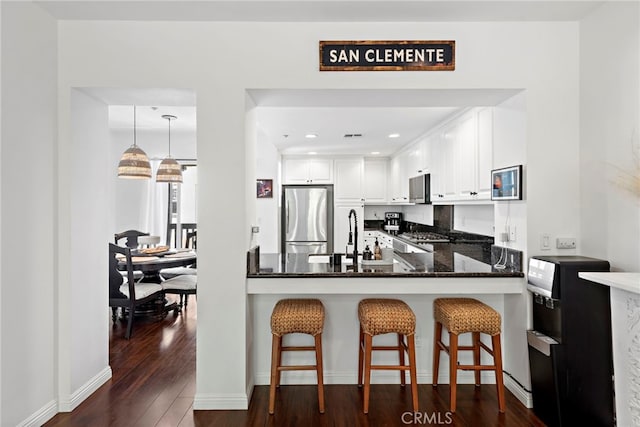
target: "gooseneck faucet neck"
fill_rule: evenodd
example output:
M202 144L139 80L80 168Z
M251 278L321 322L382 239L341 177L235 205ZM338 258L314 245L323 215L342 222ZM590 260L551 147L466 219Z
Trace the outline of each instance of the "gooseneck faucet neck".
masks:
M351 209L348 218L349 222L349 226L348 245L353 244L354 248L353 255L353 265L357 267L358 249L358 235L357 214L355 209ZM354 232L352 232L351 223L351 219L352 215L354 219Z

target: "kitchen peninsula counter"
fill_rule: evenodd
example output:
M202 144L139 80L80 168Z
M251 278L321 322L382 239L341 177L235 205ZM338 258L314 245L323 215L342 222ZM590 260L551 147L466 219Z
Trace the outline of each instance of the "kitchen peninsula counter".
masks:
M522 271L506 270L497 270L479 261L453 263L446 265L435 263L433 270L422 268L411 268L420 265L429 254L411 253L395 254L396 262L390 265L363 265L359 262L357 270L352 268L352 260L343 260L340 266L336 268L331 263L321 262L309 262L309 254L279 254L260 254L254 257L248 256L255 262L248 262L248 294L255 294L391 294L518 294L523 292L524 286Z

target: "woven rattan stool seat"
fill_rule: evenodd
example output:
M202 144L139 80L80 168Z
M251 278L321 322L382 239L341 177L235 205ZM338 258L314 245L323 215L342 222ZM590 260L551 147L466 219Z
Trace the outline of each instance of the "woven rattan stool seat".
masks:
M314 336L321 333L323 329L325 315L323 306L320 300L316 299L284 299L278 301L272 312L271 321L271 330L273 335L280 336L291 333L304 333Z
M470 332L479 332L493 336L501 333L501 318L499 313L487 305L479 301L472 298L439 298L434 301L434 319L439 322L451 333L458 334Z
M361 326L364 333L372 336L389 333L398 333L404 335L414 335L415 331L416 321L415 315L409 306L404 301L393 299L363 299L358 306L358 315Z

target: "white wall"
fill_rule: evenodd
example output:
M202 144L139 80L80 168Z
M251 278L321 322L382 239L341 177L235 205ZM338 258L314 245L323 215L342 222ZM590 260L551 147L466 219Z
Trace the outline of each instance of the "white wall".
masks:
M578 177L577 161L566 165L546 162L544 152L560 149L560 155L576 157L578 142L578 26L574 23L431 23L427 26L421 23L302 23L196 23L82 22L64 21L60 23L60 89L81 85L104 87L190 87L197 91L199 181L199 257L204 260L199 266L199 306L197 386L195 408L233 407L246 405L246 361L240 359L246 352L246 342L237 332L245 329L245 252L252 222L256 216L247 216L255 204L253 174L249 178L243 168L246 158L245 91L254 88L457 88L525 88L527 92L527 163L530 182L527 202L532 207L527 226L536 233L550 222L575 223L577 198L566 198L565 194L577 193L577 178L566 181L566 176ZM322 73L317 71L317 41L323 39L404 39L408 33L419 39L454 38L457 42L457 70L452 73ZM556 208L552 217L547 214L548 190L554 182L564 182L553 199ZM221 199L238 214L229 224L227 211L219 209ZM228 352L218 352L219 342L227 342ZM172 51L175 60L167 63L165 51ZM59 124L66 127L67 117L61 113ZM235 328L220 328L219 324L234 324ZM519 369L512 373L521 377L526 372Z
M40 425L57 411L56 404L56 293L57 269L55 262L58 251L55 228L57 216L56 206L57 164L56 156L57 108L56 79L57 32L55 20L36 6L25 2L2 2L2 48L2 124L0 181L1 185L1 257L0 262L2 303L1 312L2 362L0 425L15 426L29 418L35 425Z
M640 67L639 63L640 47L640 14L638 2L610 2L605 4L581 22L580 43L581 94L580 105L581 122L580 129L580 174L581 240L582 254L609 260L613 270L640 271Z
M526 172L535 164L528 157L527 151L532 141L528 135L528 109L533 107L527 104L527 93L523 92L494 107L493 115L493 169L523 164L523 201L495 201L494 206L494 240L496 245L509 247L523 252L523 268L526 273L529 254L536 254L536 241L531 241L528 234L529 225L532 217L549 215L543 227L559 227L554 218L555 208L548 204L543 199L533 203L529 201L528 191L530 180ZM531 328L531 300L529 292L518 295L505 295L503 342L506 371L517 372L518 381L530 388L528 353L525 330ZM515 227L516 241L500 242L500 233L505 232L506 226ZM557 162L552 161L536 165L543 171L546 166L553 170ZM539 205L538 210L534 211L532 207ZM515 391L520 389L514 386Z
M77 90L72 90L71 103L72 158L70 164L73 190L71 200L70 216L71 230L71 252L74 256L69 267L71 274L71 291L68 299L65 295L59 305L60 326L67 325L70 330L69 343L63 333L59 348L61 366L68 362L69 376L69 387L65 378L60 378L60 409L69 411L111 376L108 357L109 343L109 310L105 310L105 303L108 299L108 276L101 273L108 271L107 244L112 238L112 199L104 196L112 193L112 187L104 188L105 192L97 192L96 188L103 188L105 182L110 183L113 172L109 158L110 151L107 106ZM90 385L95 378L96 384Z
M58 277L60 293L68 292L67 267L75 254L69 252L70 213L65 205L59 208L59 245L54 244L53 188L42 187L57 178L61 206L69 203L75 190L69 184L72 175L64 156L70 155L70 90L74 87L192 87L198 95L199 216L199 268L197 382L195 408L247 407L246 340L245 252L250 223L255 219L255 183L246 163L245 90L252 88L522 88L526 90L527 236L537 236L544 230L579 233L578 162L547 161L547 152L555 152L558 159L576 159L578 151L578 24L574 23L327 23L207 23L59 21L59 80L58 111L60 168L56 176L52 162L55 109L55 91L50 72L55 69L55 25L51 19L30 10L38 25L38 32L17 13L7 19L7 11L26 6L3 6L3 105L12 105L10 114L3 107L2 207L3 241L17 242L20 249L35 247L39 269L25 278L23 257L2 251L2 284L18 279L37 294L38 315L30 322L9 328L6 319L13 319L17 309L10 306L11 291L2 286L2 342L18 343L18 347L2 345L3 424L13 425L52 399L53 346L53 294L52 277ZM317 71L317 41L321 39L405 39L408 33L418 39L456 39L457 71L450 73L321 73ZM37 151L37 173L24 178L21 194L6 188L8 178L22 172L18 162ZM33 214L34 234L26 241L7 228L30 218L7 208L18 202ZM526 348L507 348L506 368L521 380L527 369L512 363L515 357L525 357ZM235 209L234 221L228 222L228 211L219 209L220 199ZM54 276L52 249L58 249L60 274ZM4 49L9 40L19 41L18 50ZM15 139L31 141L31 146L7 144ZM18 57L18 51L39 53L30 58ZM43 75L24 75L24 70L43 70ZM42 124L32 127L34 108ZM7 413L5 409L13 396L20 397ZM166 62L166 51L174 53L174 61ZM611 111L602 111L603 121L612 117ZM12 87L4 84L9 69ZM37 351L28 351L30 343L37 343ZM26 354L37 358L24 364ZM20 317L29 319L21 306ZM218 351L224 341L227 351Z
M260 245L261 252L266 253L278 253L280 250L279 244L280 238L279 234L280 230L280 210L279 208L281 195L280 188L279 166L280 156L276 148L267 138L264 132L257 128L257 140L255 169L256 171L255 179L273 179L273 198L256 199L256 220L255 224L260 227L260 231L256 238L256 243Z

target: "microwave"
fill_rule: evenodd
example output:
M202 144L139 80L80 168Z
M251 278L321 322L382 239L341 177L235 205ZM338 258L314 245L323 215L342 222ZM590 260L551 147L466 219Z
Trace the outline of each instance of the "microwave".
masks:
M422 204L431 204L430 189L430 174L424 174L409 178L409 201L413 203Z

